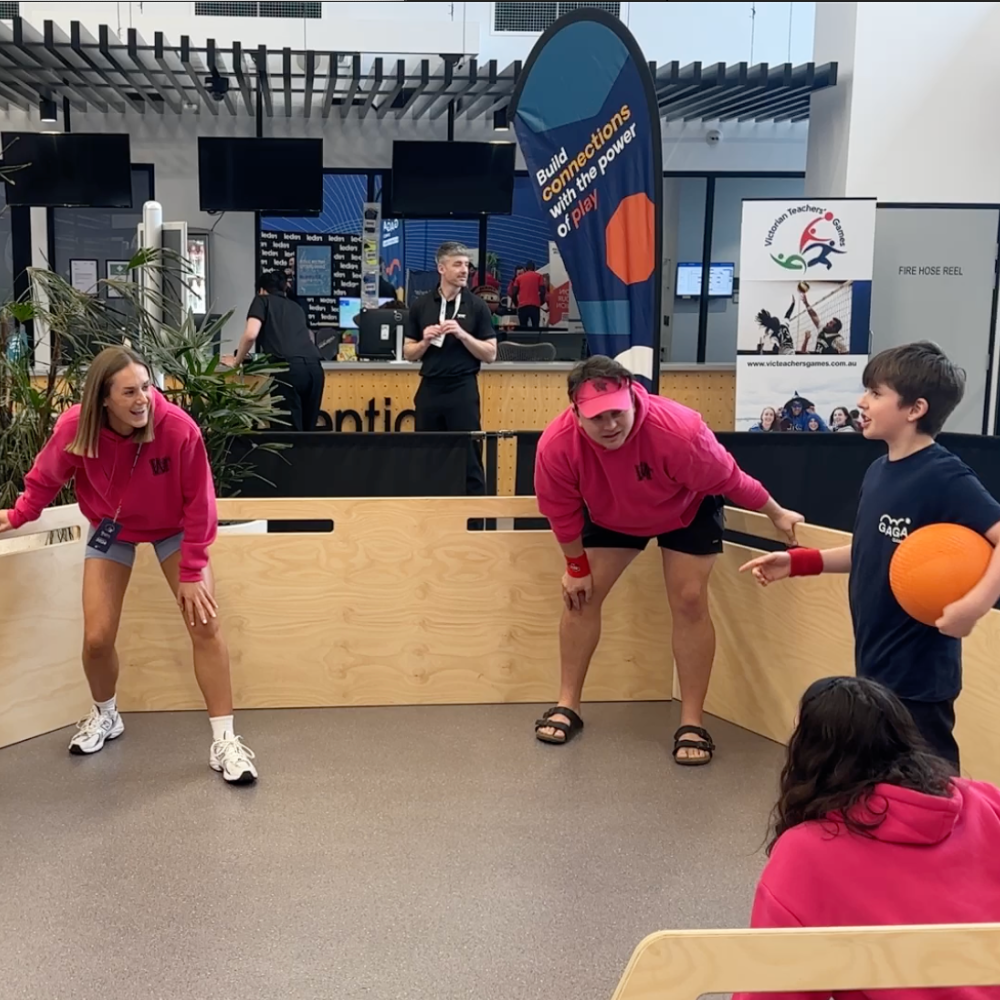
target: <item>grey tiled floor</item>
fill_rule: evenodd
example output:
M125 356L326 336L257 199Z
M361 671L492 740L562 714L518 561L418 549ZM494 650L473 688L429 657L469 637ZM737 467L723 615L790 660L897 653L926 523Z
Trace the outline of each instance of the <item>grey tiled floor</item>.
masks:
M262 779L253 789L230 789L206 766L211 732L201 714L127 716L125 736L93 759L68 756L66 731L0 751L0 981L3 1000L499 1000L568 997L578 1000L608 1000L636 943L657 928L744 926L764 855L759 851L780 765L781 747L718 721L711 724L720 752L709 768L678 768L669 760L669 737L676 725L677 705L588 705L586 732L569 747L545 747L531 737L537 706L325 710L241 713L237 727L257 753Z

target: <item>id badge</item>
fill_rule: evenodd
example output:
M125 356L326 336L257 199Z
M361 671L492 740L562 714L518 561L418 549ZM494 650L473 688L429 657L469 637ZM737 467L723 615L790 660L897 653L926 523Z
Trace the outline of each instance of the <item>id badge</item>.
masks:
M122 528L121 524L106 517L95 530L93 535L87 544L89 548L101 553L107 553L116 540Z

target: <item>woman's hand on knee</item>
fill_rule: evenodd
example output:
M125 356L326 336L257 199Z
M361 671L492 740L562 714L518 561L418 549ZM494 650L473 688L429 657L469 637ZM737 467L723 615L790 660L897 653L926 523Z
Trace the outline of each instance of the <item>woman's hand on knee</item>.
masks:
M196 582L181 582L178 589L177 602L183 613L186 621L193 629L199 621L202 625L207 625L210 620L217 618L218 606L216 600L203 580Z
M562 579L562 593L565 606L571 611L582 611L585 605L589 603L593 595L593 575L582 577L573 577L569 573L565 573Z

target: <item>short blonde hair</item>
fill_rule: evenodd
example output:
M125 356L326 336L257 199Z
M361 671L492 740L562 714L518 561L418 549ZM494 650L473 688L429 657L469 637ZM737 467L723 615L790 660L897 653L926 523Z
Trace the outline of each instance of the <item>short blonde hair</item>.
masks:
M142 357L128 347L116 346L103 349L90 364L84 386L79 422L75 437L66 448L67 453L82 457L96 458L98 454L100 431L107 423L105 403L109 395L114 378L118 373L133 364L139 365L149 371L149 365ZM135 431L132 439L141 445L154 441L154 423L152 412L146 426Z

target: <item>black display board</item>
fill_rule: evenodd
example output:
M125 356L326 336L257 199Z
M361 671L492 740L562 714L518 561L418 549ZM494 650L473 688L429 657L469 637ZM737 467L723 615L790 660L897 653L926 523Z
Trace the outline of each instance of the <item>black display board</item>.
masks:
M297 295L298 299L306 308L310 324L340 325L339 298L359 298L361 294L361 235L338 233L313 233L260 231L259 254L262 271L285 271L296 256L297 247L305 245L331 246L331 295L319 297Z

